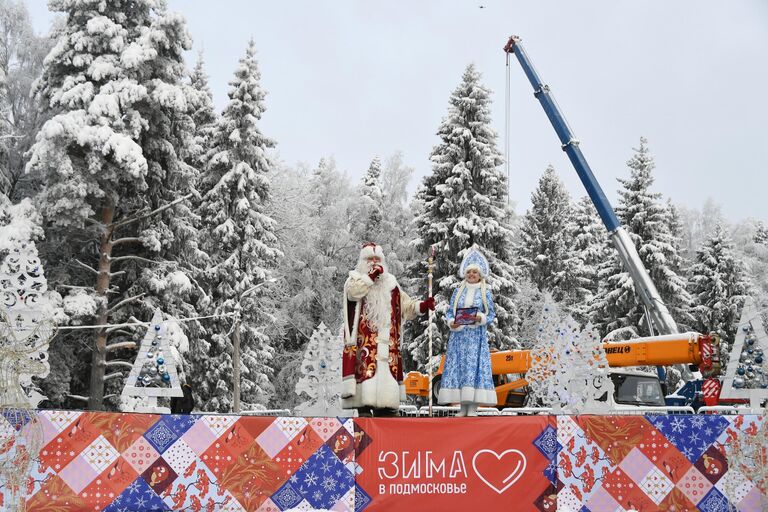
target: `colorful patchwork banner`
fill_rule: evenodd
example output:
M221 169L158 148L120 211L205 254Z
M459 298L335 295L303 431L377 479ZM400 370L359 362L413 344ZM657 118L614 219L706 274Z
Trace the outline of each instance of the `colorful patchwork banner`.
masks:
M765 467L729 466L730 449L766 438L763 416L624 416L347 419L328 418L153 415L64 411L38 411L34 422L27 415L4 412L0 419L0 469L13 466L14 457L26 457L25 445L13 439L39 433L42 448L32 462L26 488L28 510L77 511L143 511L147 510L270 511L327 509L336 511L427 510L493 509L585 512L637 510L759 511L768 509ZM12 490L0 476L0 510L11 508ZM765 446L756 447L764 455Z

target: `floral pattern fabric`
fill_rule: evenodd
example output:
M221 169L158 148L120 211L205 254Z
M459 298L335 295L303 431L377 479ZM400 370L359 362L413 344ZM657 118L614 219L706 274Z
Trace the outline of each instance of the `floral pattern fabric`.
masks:
M488 308L485 325L469 325L461 326L450 334L438 401L442 403L474 403L482 405L496 405L496 396L492 378L490 354L487 338L487 326L495 319L495 310L490 291L486 291L486 300ZM461 293L457 300L460 306L466 304L465 300L468 293L475 293L471 303L480 312L484 312L484 305L480 287L465 287L454 290L445 319L449 324L454 318L453 304L456 304L457 294Z

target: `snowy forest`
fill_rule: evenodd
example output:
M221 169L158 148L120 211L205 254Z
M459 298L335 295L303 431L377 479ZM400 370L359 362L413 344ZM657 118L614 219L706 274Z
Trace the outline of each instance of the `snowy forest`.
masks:
M243 44L221 112L215 109L202 52L191 62L185 60L193 44L184 19L156 0L51 0L50 7L61 14L48 35L35 35L23 0L0 0L0 261L16 246L32 239L43 263L56 323L62 328L50 346L50 375L36 383L47 399L43 407L114 410L137 352L129 342L139 342L147 329L129 324L148 321L157 307L178 320L189 342L182 369L200 411L233 411L233 333L237 326L241 345L241 401L248 407L292 408L304 400L295 393L305 347L318 327L336 333L341 323L341 290L364 242L374 241L384 247L387 265L408 293L417 298L427 295L426 256L433 245L437 253L434 280L439 316L458 281L457 270L465 251L475 243L488 256L498 319L489 338L494 349L529 348L545 296L583 323L592 322L601 336L618 339L649 334L642 306L589 198L571 196L558 176L572 169L513 169L508 183L500 139L493 127L489 109L494 96L473 63L451 84L445 84L445 116L434 120L435 145L427 160L431 170L413 186L415 169L400 153L371 155L368 169L339 169L330 150L310 165L282 162L275 152L281 143L262 131L260 120L269 106L268 92L262 86L255 42ZM745 295L753 295L761 306L768 298L768 230L759 219L725 220L716 201L679 205L654 190L654 173L674 171L653 158L653 142L638 133L636 146L626 148L627 165L605 189L618 189L617 212L679 328L733 337ZM408 322L404 336L405 371L425 369L428 323ZM521 173L541 175L527 211L516 213L507 192ZM435 354L444 352L448 328L441 321L432 325Z

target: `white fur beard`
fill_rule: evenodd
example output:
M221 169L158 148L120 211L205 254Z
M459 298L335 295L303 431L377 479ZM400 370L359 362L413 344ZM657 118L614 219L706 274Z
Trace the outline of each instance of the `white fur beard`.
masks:
M373 268L376 263L370 262L364 259L359 259L355 269L359 274L367 275L371 272ZM384 260L377 264L382 267L383 271L382 275L387 273L388 271L386 264Z
M365 298L364 313L368 323L378 332L385 328L390 324L391 308L391 292L383 285L384 279L381 277L374 282Z

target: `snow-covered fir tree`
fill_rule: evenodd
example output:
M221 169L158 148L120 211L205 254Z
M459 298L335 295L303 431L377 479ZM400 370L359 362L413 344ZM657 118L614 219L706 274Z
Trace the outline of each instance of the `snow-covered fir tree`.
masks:
M517 318L512 300L515 290L514 275L508 242L510 234L506 201L508 181L501 169L502 158L496 146L496 134L490 125L490 92L480 81L481 75L472 64L464 72L461 83L450 96L448 115L438 129L439 142L431 152L432 172L423 179L416 198L421 210L416 212L415 227L417 237L413 242L417 261L410 266L409 273L414 293L425 296L427 279L424 261L431 246L435 245L437 252L434 279L436 301L445 305L458 281L457 270L466 250L476 243L489 260L491 268L489 280L496 302L498 324L490 330L489 340L494 346L506 348L514 343L509 333L516 326ZM406 339L411 340L407 349L420 365L425 364L427 351L426 320L408 323ZM448 332L443 322L435 322L434 353L439 354L444 350ZM436 315L442 315L439 307Z
M213 96L209 84L209 78L205 70L204 57L202 51L198 55L198 59L195 66L189 76L190 84L195 93L191 116L195 127L194 142L187 160L190 164L201 170L205 164L205 155L210 145L215 132L215 127L217 116L213 104Z
M25 175L25 167L27 160L26 152L32 145L39 122L37 98L30 94L34 82L40 75L45 57L53 44L49 37L35 35L30 17L25 2L21 0L5 0L0 3L0 75L0 194L5 194L15 202L32 195L39 190L41 183L38 175Z
M669 230L669 217L667 209L660 202L661 194L652 192L654 162L648 148L646 139L641 138L639 146L627 164L630 169L630 178L617 180L622 184L617 214L632 240L645 267L674 319L679 323L688 325L691 319L689 311L691 299L686 289L686 280L675 271L682 266L680 256L675 248L675 241ZM601 264L598 271L599 290L590 308L590 315L593 322L604 335L611 331L624 327L630 327L647 334L642 301L636 293L633 281L614 251L611 257Z
M569 227L572 247L568 252L570 279L573 284L570 297L570 307L575 318L582 322L586 322L590 303L598 291L598 267L602 262L611 257L613 249L607 245L608 234L590 198L584 195L574 206L573 214Z
M206 169L201 184L203 199L200 209L203 224L202 239L210 261L205 277L212 312L218 315L240 314L241 370L241 395L243 402L265 404L272 393L270 378L273 372L269 364L275 351L265 330L272 322L271 301L267 284L276 261L281 254L277 247L274 221L266 213L270 192L269 173L273 165L265 151L276 143L261 133L258 124L264 111L265 91L261 88L254 41L250 41L230 83L229 100L217 125L212 147L208 152ZM200 380L193 386L203 410L226 411L231 409L232 393L232 317L222 317L209 322L210 343L199 340L200 346L193 349L193 371Z
M734 338L745 297L749 290L749 285L745 270L726 231L719 224L697 252L695 261L690 269L689 287L694 303L693 312L696 330L703 333L716 332L730 343Z
M680 212L676 205L668 198L666 204L667 222L668 228L671 239L671 243L677 256L670 261L671 268L679 275L685 274L688 264L685 254L684 242L685 230Z
M353 230L356 240L359 244L371 241L381 244L381 237L383 230L384 213L383 208L383 194L381 184L381 177L382 171L380 157L375 157L371 162L368 169L363 177L359 190L358 200L352 204L355 218Z
M569 227L573 221L572 216L573 212L569 193L557 175L553 166L549 165L531 196L532 206L522 218L517 247L518 265L540 290L549 292L556 301L561 301L574 294L576 285L573 281L576 260L571 257L574 253L572 231Z
M758 221L756 226L756 230L753 239L754 242L759 244L768 245L768 229L762 221Z
M195 170L183 162L193 132L189 110L191 88L183 84L183 53L192 46L182 17L168 13L164 3L148 0L52 0L48 6L66 16L52 35L57 42L47 58L37 90L46 120L31 150L28 171L44 175L45 187L38 200L46 220L47 255L52 280L78 291L90 305L79 313L81 320L101 324L141 317L160 302L174 316L189 316L195 312L192 284L186 266L197 261L195 219L186 203L196 179ZM120 329L109 333L102 329L93 334L74 333L53 346L66 345L70 339L91 336L90 381L78 390L89 396L89 409L103 408L105 358L121 354L106 345L133 335ZM121 380L109 378L109 385L118 390Z

